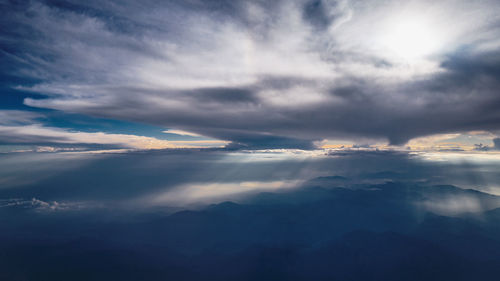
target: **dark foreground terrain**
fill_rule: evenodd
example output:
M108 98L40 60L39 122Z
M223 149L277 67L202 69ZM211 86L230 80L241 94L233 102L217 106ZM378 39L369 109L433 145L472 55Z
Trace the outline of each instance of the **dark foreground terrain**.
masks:
M465 190L452 186L431 186L397 183L336 188L314 185L314 180L310 186L287 193L262 193L241 203L225 202L194 211L183 211L168 215L150 214L130 215L125 220L119 216L105 216L89 212L42 212L13 206L1 208L0 280L340 280L498 280L500 271L500 201L498 197L472 190Z

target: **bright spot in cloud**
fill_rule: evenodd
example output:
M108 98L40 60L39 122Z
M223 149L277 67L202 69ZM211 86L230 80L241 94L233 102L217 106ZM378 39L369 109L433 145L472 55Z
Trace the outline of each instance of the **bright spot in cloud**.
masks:
M399 18L391 21L387 28L383 32L379 40L382 46L390 52L389 56L395 56L399 59L410 61L412 61L424 58L438 51L440 39L438 33L428 20L416 18Z

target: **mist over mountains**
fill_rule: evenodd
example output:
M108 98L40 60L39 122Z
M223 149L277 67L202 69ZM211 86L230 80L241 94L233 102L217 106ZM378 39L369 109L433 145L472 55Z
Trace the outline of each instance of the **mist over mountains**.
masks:
M126 218L93 211L61 213L36 212L22 206L3 208L1 239L2 280L36 280L107 280L111 279L130 280L311 280L428 280L472 280L495 280L500 272L500 197L447 185L435 186L411 183L392 182L341 187L331 186L331 181L348 181L345 177L333 176L313 179L305 186L292 191L259 193L238 203L224 202L193 210L180 211L172 214L146 213L131 215ZM320 181L322 186L311 184Z

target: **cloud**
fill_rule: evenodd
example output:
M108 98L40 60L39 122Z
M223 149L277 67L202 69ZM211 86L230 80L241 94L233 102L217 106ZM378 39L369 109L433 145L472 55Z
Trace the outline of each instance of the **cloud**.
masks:
M16 151L28 151L47 152L66 151L89 150L101 150L105 148L154 149L189 148L218 147L223 147L227 145L228 141L214 140L179 140L171 141L159 139L152 137L140 136L128 134L116 134L101 132L88 132L74 131L53 127L48 127L38 123L38 120L46 118L44 114L18 110L0 110L0 131L0 144L7 145L33 145L37 147L30 149L13 150ZM186 132L178 131L165 131L168 132L174 132L193 135L193 133Z
M212 204L228 200L235 201L260 192L281 192L298 187L301 181L244 181L242 182L218 183L192 183L185 185L181 185L158 194L150 195L138 200L141 204L145 204L149 206L161 206L180 207L190 205Z
M182 136L186 136L199 137L200 135L193 133L185 131L179 130L174 130L171 129L163 131L164 133L180 135Z
M16 208L33 209L37 211L71 211L87 209L91 207L98 207L89 202L63 202L51 201L47 202L36 198L29 200L17 198L11 199L0 199L0 208Z
M341 182L328 182L328 187L351 185L380 184L389 181L425 184L452 184L460 187L477 189L499 194L500 188L497 184L500 180L498 155L491 155L486 160L480 157L484 155L461 154L443 160L443 152L435 155L387 151L373 151L355 150L333 151L327 155L324 151L260 150L238 151L189 149L179 150L144 150L125 153L86 154L78 153L19 153L3 154L0 163L0 198L36 198L48 202L54 201L61 202L90 201L112 206L122 205L126 208L145 208L174 205L214 203L220 200L239 200L255 192L284 190L291 187L318 186L317 181L308 186L309 180L321 177L329 179L341 176L347 180Z
M498 150L500 150L500 138L496 138L494 139L493 140L494 144L494 148Z
M421 206L429 211L437 214L449 216L453 216L468 213L475 213L479 212L484 211L480 201L476 196L468 195L470 196L462 195L460 196L450 196L447 198L432 198L428 200L421 202Z
M99 132L75 132L52 127L45 127L38 124L33 125L17 126L4 126L0 125L0 144L14 144L18 145L22 144L33 145L49 144L50 145L76 145L76 147L84 147L91 150L92 145L103 145L100 147L119 148L144 149L160 149L183 148L218 147L224 147L228 142L215 140L177 141L168 141L150 137L122 134L114 134ZM57 151L61 148L46 146L50 148L42 151Z
M25 98L24 105L152 124L233 142L233 147L280 148L313 148L316 140L335 139L387 141L391 144L402 145L414 138L432 135L478 130L499 131L498 97L500 56L498 51L498 6L492 0L474 4L466 1L446 1L431 5L427 2L406 4L400 8L395 0L376 6L368 2L350 1L297 1L251 2L243 1L159 3L153 0L141 6L131 2L118 5L89 1L84 4L73 2L67 5L33 1L20 7L12 6L5 21L11 32L2 35L2 40L9 43L3 49L7 68L16 75L39 79L34 85L19 85L18 89L44 94L45 99ZM440 36L433 56L406 61L392 53L379 40L401 19L395 15L426 22ZM425 16L410 13L424 8L427 12ZM470 16L470 10L478 11L476 16Z
M29 124L34 123L36 119L44 117L43 116L43 115L33 112L24 111L20 110L0 110L0 125L11 125L15 124L20 125L25 124Z

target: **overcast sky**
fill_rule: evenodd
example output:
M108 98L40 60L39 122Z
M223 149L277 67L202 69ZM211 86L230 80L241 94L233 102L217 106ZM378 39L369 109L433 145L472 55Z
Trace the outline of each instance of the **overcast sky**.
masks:
M155 148L223 146L238 148L292 148L311 149L330 144L395 145L403 147L417 138L449 138L481 136L474 144L455 139L454 147L480 145L483 150L494 150L500 127L500 97L499 90L500 64L500 7L493 1L194 1L29 1L20 3L2 1L1 38L1 81L0 142L11 145L25 144L49 146L68 144L113 146L119 148Z

